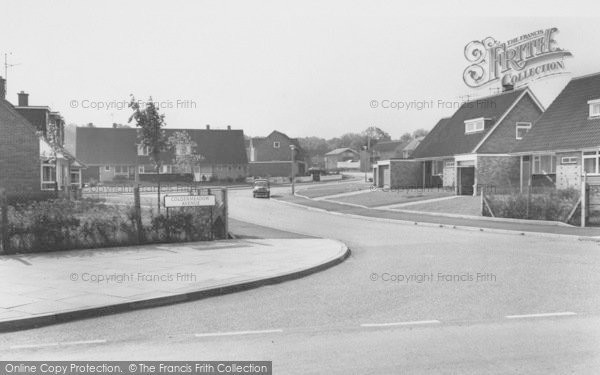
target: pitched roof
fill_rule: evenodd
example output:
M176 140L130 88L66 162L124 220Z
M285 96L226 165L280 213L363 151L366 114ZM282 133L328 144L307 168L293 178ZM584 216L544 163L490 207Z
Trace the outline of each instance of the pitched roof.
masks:
M511 91L488 97L465 102L450 118L440 120L427 136L423 139L412 155L415 158L424 158L450 156L458 154L462 154L471 153L481 140L483 140L493 127L493 126L513 105L527 89L520 89ZM465 134L465 120L482 118L491 119L491 125L486 125L484 131L470 134Z
M424 138L425 137L419 137L412 139L403 149L403 151L413 151L417 148L420 143Z
M19 113L11 103L5 100L0 99L0 123L9 125L10 126L21 126L27 129L33 133L31 134L36 134L36 129L24 116Z
M600 144L600 118L589 119L589 100L600 99L600 73L572 79L521 141L514 147L513 152L517 153L533 151L577 150L590 147L597 148Z
M401 149L407 144L401 141L379 141L373 146L373 150L377 152L392 152L400 148Z
M124 164L135 164L137 156L137 128L94 128L82 127L76 129L76 156L85 164L105 164L109 165ZM168 137L177 131L187 131L191 138L197 145L198 152L204 156L207 163L222 164L247 164L247 157L244 145L243 130L199 129L165 129Z
M350 148L337 148L325 154L326 155L338 155L348 151L355 153L359 153L358 152Z

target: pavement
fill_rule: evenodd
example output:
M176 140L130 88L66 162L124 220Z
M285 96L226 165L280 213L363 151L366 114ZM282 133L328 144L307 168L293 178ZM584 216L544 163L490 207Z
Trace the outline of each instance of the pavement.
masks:
M236 239L223 241L150 245L128 247L0 256L0 331L28 328L76 319L191 300L238 291L303 276L341 262L348 254L348 248L338 241L301 236L273 230L269 233L272 238L256 238L244 233L253 229L241 223L234 223L240 234Z
M371 208L362 206L338 203L332 201L309 199L304 197L292 196L287 192L281 194L272 194L273 198L282 202L296 205L311 209L326 211L332 213L348 215L354 215L372 219L395 220L399 223L418 224L448 227L457 229L461 228L502 232L512 232L520 234L529 234L572 237L583 240L600 240L600 227L587 227L583 228L555 222L545 222L537 220L525 220L498 218L479 217L467 215L458 215L439 213L429 213L400 209L392 209L375 207Z

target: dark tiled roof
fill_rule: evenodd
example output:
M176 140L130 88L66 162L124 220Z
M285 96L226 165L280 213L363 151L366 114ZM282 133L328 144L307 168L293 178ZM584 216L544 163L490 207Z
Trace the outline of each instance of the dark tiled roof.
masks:
M36 128L23 116L18 112L12 104L7 101L0 98L0 123L7 126L21 126L29 130L34 134L36 133Z
M407 144L401 141L379 141L373 146L373 150L376 152L386 153L388 152L392 152L396 150L400 150Z
M494 124L505 114L526 89L521 89L508 92L489 97L478 99L464 103L450 118L440 120L427 136L423 139L412 155L415 158L423 158L449 156L460 154L471 153L476 146L487 134L492 129ZM465 120L480 118L491 118L490 124L486 124L484 131L470 134L465 134Z
M600 73L593 75L572 79L523 139L514 147L513 152L568 150L600 146L600 118L590 119L588 101L600 98Z
M137 155L137 128L92 128L82 127L77 129L76 142L76 156L85 164L108 164L112 165L119 164L135 164ZM243 130L175 129L165 129L168 137L177 131L187 131L192 139L197 145L197 151L205 157L205 162L215 164L243 164L248 162L244 144Z

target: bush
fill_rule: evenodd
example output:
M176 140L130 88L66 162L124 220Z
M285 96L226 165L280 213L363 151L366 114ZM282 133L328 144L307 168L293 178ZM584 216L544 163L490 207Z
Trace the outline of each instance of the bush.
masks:
M576 189L572 189L559 190L553 189L541 194L533 194L529 195L524 193L506 194L507 195L495 194L486 195L487 201L495 217L557 221L566 222L570 213L573 209L579 198L579 193ZM485 216L491 216L487 209L483 211Z

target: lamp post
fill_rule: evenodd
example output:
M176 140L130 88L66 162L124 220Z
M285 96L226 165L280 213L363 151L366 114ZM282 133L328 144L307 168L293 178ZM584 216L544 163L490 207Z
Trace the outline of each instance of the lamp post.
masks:
M291 185L291 189L292 195L295 195L295 172L294 168L295 160L295 145L290 145L291 153L291 180L292 178Z

